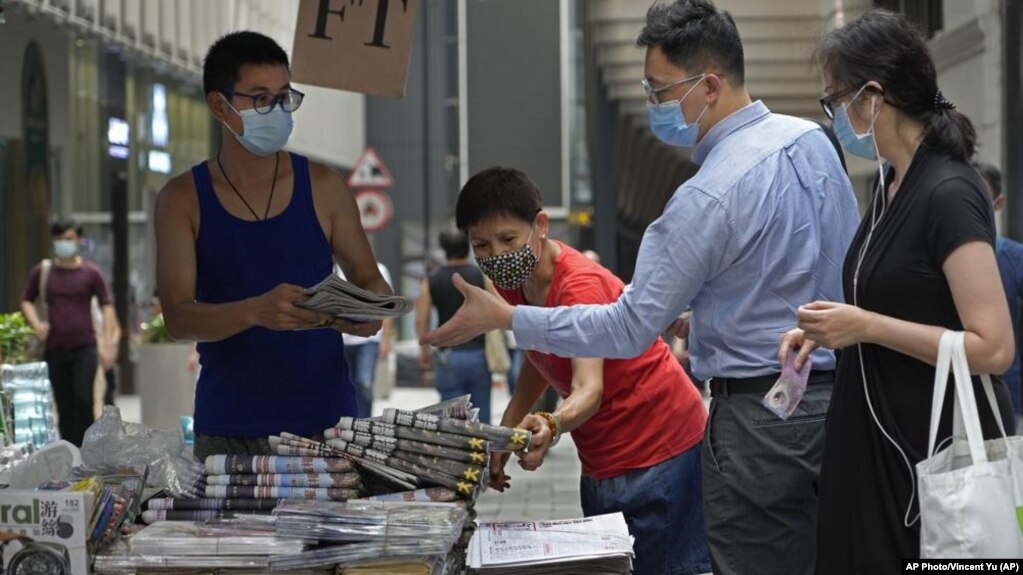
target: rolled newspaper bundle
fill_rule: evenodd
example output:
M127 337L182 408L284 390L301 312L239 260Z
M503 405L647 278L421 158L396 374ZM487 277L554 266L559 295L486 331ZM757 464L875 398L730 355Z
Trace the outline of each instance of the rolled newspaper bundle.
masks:
M260 499L246 498L242 499L214 498L186 499L162 498L154 498L146 501L146 509L151 511L166 510L194 511L203 510L259 510L272 511L279 503L281 499Z
M392 502L454 502L460 499L457 493L453 490L443 487L431 487L410 491L378 495L364 498L370 500Z
M328 488L357 488L361 486L360 476L356 472L339 474L240 474L210 475L207 479L208 485L266 486Z
M343 454L331 448L325 444L284 432L279 436L270 436L268 440L271 447L280 454L280 447L289 447L295 450L301 450L303 455L318 457L341 457ZM300 455L297 452L293 455Z
M397 438L350 430L337 431L337 439L328 439L327 444L338 440L391 453L398 448L404 451L481 465L486 464L487 457L484 452L466 450L418 441Z
M342 432L350 430L374 435L404 439L445 446L472 452L485 452L488 448L486 439L459 434L400 426L384 422L346 417L339 419L338 426L324 430L324 435L326 439L340 438Z
M224 519L233 518L239 515L269 515L272 511L250 510L150 510L142 512L141 517L141 521L147 525L162 521L190 521L194 522L205 521L213 519Z
M271 448L280 455L341 457L353 460L361 469L404 489L413 489L419 486L415 482L415 477L407 473L391 468L385 464L371 461L348 454L343 451L319 442L284 432L279 436L270 436L269 441Z
M205 467L207 475L242 474L299 473L346 473L354 470L354 466L351 461L341 458L305 457L259 456L227 455L213 455L206 458Z
M483 423L456 419L444 418L429 414L419 413L391 408L386 408L383 415L383 421L402 427L407 427L444 432L483 439L489 442L489 449L493 451L515 451L523 449L529 444L532 435L528 430L491 425Z
M343 501L360 497L357 489L279 487L267 486L239 486L211 485L206 487L205 491L206 497L221 498L252 498L261 499L265 498L286 499L309 499Z
M463 463L436 457L432 457L398 450L392 456L421 466L439 471L457 478L477 484L482 484L486 479L481 466L467 465Z
M438 403L418 409L414 410L417 413L433 414L442 417L467 420L474 419L470 416L473 411L472 406L470 401L471 395L467 394L462 396L448 400L442 401Z
M452 489L461 495L467 497L471 496L476 483L474 483L447 473L390 455L383 452L334 439L334 447L354 456L383 464L403 472L411 474L423 480Z

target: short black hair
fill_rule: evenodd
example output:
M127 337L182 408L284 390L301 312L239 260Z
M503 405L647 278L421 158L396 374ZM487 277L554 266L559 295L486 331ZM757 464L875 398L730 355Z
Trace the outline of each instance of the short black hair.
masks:
M56 237L62 235L69 230L73 230L80 236L84 236L84 232L83 228L76 220L69 218L61 218L54 221L51 226L51 237Z
M744 50L738 30L729 12L717 9L711 0L677 0L671 3L655 3L648 9L645 25L637 39L637 46L649 48L660 47L671 62L692 74L705 73L712 65L717 67L733 87L744 85Z
M537 213L543 209L541 193L535 184L522 172L515 169L500 167L492 167L478 173L469 179L461 190L456 205L456 224L459 229L464 231L492 216L505 215L514 217L531 224Z
M234 89L239 79L241 67L247 65L282 65L289 69L288 56L280 45L270 37L251 31L240 31L228 34L218 39L209 49L204 60L203 77L204 90L206 94Z
M833 82L832 90L836 93L841 90L855 91L873 80L883 87L882 99L906 116L922 124L925 130L922 146L965 162L974 156L976 145L976 131L969 118L948 105L938 89L935 65L921 30L903 15L882 9L872 9L855 20L829 32L819 42L815 55L816 62Z
M977 161L972 164L987 182L990 187L993 194L993 199L996 199L1002 195L1002 175L1000 170L995 166L989 163Z
M448 229L441 232L438 237L440 245L445 252L447 259L463 259L468 257L469 251L469 241L467 236L463 231L455 229Z

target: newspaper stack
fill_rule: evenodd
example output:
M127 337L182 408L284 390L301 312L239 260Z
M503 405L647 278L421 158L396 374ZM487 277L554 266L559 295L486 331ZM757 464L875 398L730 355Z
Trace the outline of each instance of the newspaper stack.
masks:
M620 512L580 519L536 522L481 523L469 546L468 562L469 572L478 575L496 575L585 573L599 575L628 575L632 570L633 546L624 517Z
M179 499L163 497L147 500L145 510L141 515L142 522L148 525L162 521L202 521L212 519L232 518L241 515L269 515L279 503L279 499L235 499L219 498Z
M531 433L526 430L495 426L423 412L415 412L387 409L381 421L346 417L340 419L337 426L324 430L327 446L352 456L410 474L427 483L448 488L467 498L472 497L477 487L486 481L487 451L523 449L530 442Z
M310 297L307 301L298 305L305 308L358 322L373 321L402 316L410 312L415 308L411 299L398 296L385 296L365 290L333 274L332 274L318 284L304 291Z
M393 503L366 501L352 501L344 503L297 501L284 501L275 511L277 534L284 537L300 537L319 541L320 547L303 552L271 557L269 564L272 570L308 569L335 565L356 567L369 571L369 567L378 567L381 560L390 563L391 573L417 572L425 565L435 565L443 561L460 535L468 514L459 506L446 503ZM396 559L412 560L401 571L397 570Z
M205 494L207 498L238 499L286 499L293 498L343 501L360 496L361 479L352 462L342 458L304 457L241 456L215 455L207 457L205 468L207 472Z
M127 545L119 545L97 556L94 565L95 573L166 573L170 569L216 570L225 569L243 569L263 571L268 569L270 556L299 553L306 548L306 542L300 539L283 537L275 534L271 524L250 526L244 530L219 528L215 525L176 521L166 521L146 527L132 537Z

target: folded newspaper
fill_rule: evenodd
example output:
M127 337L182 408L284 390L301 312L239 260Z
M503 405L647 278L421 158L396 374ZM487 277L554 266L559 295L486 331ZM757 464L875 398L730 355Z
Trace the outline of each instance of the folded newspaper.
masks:
M468 572L478 575L496 575L584 573L593 574L626 575L632 572L633 544L624 517L621 512L578 519L526 522L481 523L474 535L468 549Z
M298 306L354 321L373 321L402 316L414 310L414 304L411 299L399 296L388 296L374 293L363 289L332 274L318 284L303 291L311 297Z

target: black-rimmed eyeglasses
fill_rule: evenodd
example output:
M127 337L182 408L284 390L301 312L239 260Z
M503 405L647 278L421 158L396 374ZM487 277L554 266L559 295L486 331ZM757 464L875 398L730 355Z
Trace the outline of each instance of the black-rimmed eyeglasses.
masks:
M850 88L840 89L819 99L819 102L826 117L830 120L834 120L835 104L838 99L850 93L857 88L855 86Z
M274 94L266 92L253 95L228 89L221 91L233 97L236 96L246 97L252 99L256 112L262 114L267 114L271 112L275 106L280 105L283 110L290 113L298 109L302 104L305 94L297 90L292 89L287 92L278 94Z

